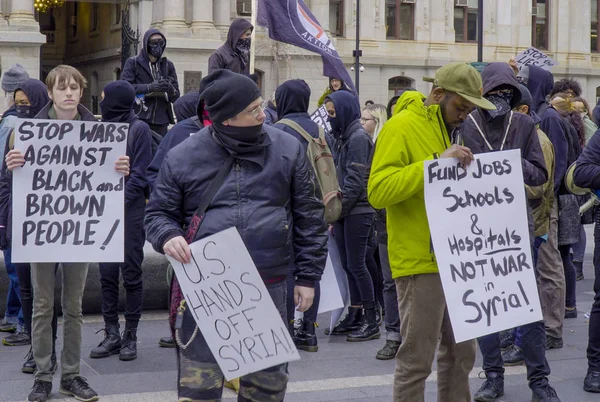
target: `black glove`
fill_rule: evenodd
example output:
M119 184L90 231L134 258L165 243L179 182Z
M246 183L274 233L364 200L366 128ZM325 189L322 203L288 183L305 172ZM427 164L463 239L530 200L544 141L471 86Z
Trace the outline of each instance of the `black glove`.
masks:
M169 89L169 82L166 80L159 80L148 85L148 88L149 92L167 92Z
M1 227L0 230L0 248L1 250L5 250L8 248L8 244L7 233L6 227Z

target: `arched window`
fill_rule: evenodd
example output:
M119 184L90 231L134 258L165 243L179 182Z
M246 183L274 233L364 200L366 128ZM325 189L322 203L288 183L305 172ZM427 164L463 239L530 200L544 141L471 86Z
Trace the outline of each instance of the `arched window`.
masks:
M91 105L92 113L95 115L99 114L99 97L98 78L98 74L95 70L92 74L91 79L90 89L91 95Z
M115 80L120 80L121 78L121 68L117 67L118 68L115 68L114 73L115 77Z
M269 94L264 94L264 71L257 69L255 69L255 77L256 75L255 82L256 82L258 87L263 95L263 97L267 97L271 95Z

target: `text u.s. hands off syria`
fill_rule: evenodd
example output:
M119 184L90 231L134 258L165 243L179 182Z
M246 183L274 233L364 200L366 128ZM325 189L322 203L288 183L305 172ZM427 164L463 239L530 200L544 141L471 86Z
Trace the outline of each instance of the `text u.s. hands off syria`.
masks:
M116 159L113 151L114 145L127 141L128 125L94 122L33 120L21 121L17 128L17 139L23 148L25 167L33 168L31 172L31 186L25 200L25 219L22 224L22 246L32 243L38 246L50 244L92 245L96 243L97 226L104 215L108 203L106 193L123 191L125 179L121 177L110 182L99 177L99 168L106 166L112 167Z
M428 167L427 175L429 183L436 181L448 182L448 186L442 186L441 197L446 202L442 207L453 216L458 211L468 212L470 231L460 234L452 233L447 236L445 247L450 256L455 257L452 262L448 263L451 282L462 283L462 306L466 309L461 316L466 323L472 324L484 321L487 327L493 326L493 319L512 310L525 309L532 312L531 298L523 281L523 272L532 271L533 267L528 257L529 237L509 225L496 224L488 227L479 220L478 211L489 210L512 204L515 200L515 189L520 186L496 186L493 178L513 173L513 167L508 159L484 163L476 158L468 169L463 168L457 163L451 166L441 167L439 162L432 162ZM468 189L454 190L452 184L468 178L482 183ZM498 279L511 277L515 278L510 288L505 287L506 283ZM484 291L473 288L482 284Z

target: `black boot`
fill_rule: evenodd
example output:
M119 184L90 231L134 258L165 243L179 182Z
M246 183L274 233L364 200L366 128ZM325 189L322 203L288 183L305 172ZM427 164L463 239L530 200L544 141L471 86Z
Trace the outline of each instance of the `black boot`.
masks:
M159 343L160 347L169 348L174 348L176 347L176 343L172 336L167 336L169 337L164 337L159 340Z
M513 366L523 364L525 363L523 350L513 343L512 345L505 349L501 351L501 355L505 365L508 366Z
M295 327L295 320L293 319L288 321L288 330L289 332L291 337L294 338L296 330Z
M36 368L36 363L34 359L33 354L32 348L31 347L28 353L25 358L26 361L23 363L22 370L23 373L33 374L35 372Z
M474 397L474 401L481 402L493 402L498 398L504 395L504 379L502 374L494 372L489 372L491 373L486 373L487 380L483 383L479 390L475 393Z
M328 329L324 330L326 335L345 335L350 333L361 326L362 320L363 312L361 307L349 307L348 313L344 319L336 324L333 330Z
M576 276L576 281L580 281L584 279L583 268L583 262L581 261L573 261L573 264L575 268Z
M584 382L584 388L583 386L584 391L592 393L600 393L600 372L594 371L589 371L586 376Z
M553 387L546 383L535 387L531 387L532 393L532 402L561 402L561 401Z
M122 342L119 359L123 361L129 361L137 359L137 328L126 328L126 329L123 335Z
M102 358L107 357L111 355L119 353L121 346L121 338L119 334L119 324L107 324L104 330L105 334L105 337L99 345L91 351L90 358ZM99 332L103 330L97 331Z
M297 348L309 352L317 352L318 350L317 338L315 334L316 323L312 322L303 321L302 326L295 334L293 339L295 344Z
M380 338L379 326L377 322L376 316L376 312L375 307L371 309L365 309L364 314L363 321L361 327L357 329L350 333L347 337L347 341L352 342L358 342L371 340Z

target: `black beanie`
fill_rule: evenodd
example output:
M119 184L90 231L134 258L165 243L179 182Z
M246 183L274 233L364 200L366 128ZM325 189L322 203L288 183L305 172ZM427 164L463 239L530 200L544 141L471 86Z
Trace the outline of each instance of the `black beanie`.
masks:
M222 123L226 120L235 116L241 112L257 99L261 97L261 92L257 86L249 77L224 69L218 69L201 80L200 87L201 88L200 99L204 101L205 107L209 114L210 119L214 123Z

